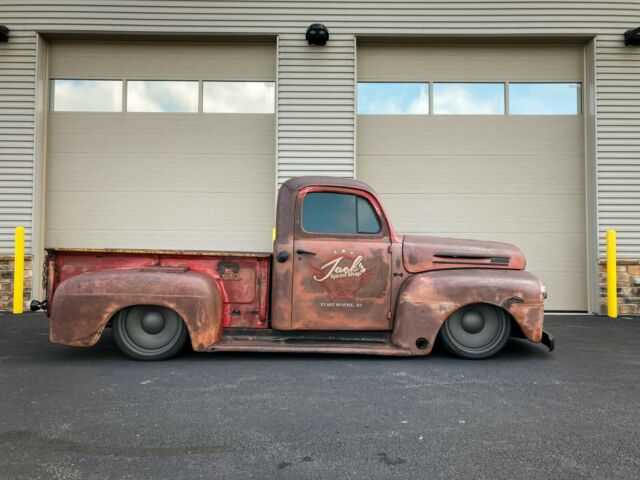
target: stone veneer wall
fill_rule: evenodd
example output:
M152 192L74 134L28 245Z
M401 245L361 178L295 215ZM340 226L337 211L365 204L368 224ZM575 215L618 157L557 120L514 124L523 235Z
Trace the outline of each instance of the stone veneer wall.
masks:
M13 292L14 256L0 256L0 311L11 311L13 308ZM32 275L32 261L30 256L25 256L24 291L24 310L28 311L28 305L31 299Z
M618 260L617 271L618 315L640 315L640 260ZM606 270L606 260L601 260L599 265L600 299L600 308L602 315L607 313L607 296L606 281L607 277Z

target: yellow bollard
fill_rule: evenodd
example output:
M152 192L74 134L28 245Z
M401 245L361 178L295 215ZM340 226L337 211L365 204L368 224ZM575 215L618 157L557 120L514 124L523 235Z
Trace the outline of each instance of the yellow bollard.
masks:
M23 307L24 301L23 296L24 274L24 256L25 234L24 227L18 226L15 230L14 270L13 301L13 314L19 314L23 313Z
M617 277L616 244L616 230L608 230L606 235L607 257L607 304L608 316L612 318L617 318L618 314L617 301Z

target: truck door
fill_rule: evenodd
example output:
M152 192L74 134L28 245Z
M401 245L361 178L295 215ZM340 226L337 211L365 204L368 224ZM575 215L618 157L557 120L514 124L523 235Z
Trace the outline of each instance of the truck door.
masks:
M390 328L390 285L391 263L389 227L375 198L366 192L338 187L310 187L299 192L295 210L292 316L292 328L312 330L386 330Z

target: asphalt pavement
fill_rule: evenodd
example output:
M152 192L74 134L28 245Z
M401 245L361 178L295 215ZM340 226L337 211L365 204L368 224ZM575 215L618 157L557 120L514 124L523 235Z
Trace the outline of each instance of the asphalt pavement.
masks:
M427 358L397 358L282 354L186 353L176 359L157 363L132 362L119 353L109 331L95 348L70 348L49 344L47 319L42 314L0 315L0 479L247 479L251 478L318 479L568 479L577 478L640 479L640 318L611 319L593 316L548 316L545 327L556 337L556 351L521 340L511 340L502 354L486 361L452 359L439 349Z

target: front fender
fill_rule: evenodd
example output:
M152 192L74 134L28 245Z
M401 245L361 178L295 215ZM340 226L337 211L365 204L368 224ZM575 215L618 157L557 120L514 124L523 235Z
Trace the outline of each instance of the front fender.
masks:
M392 343L401 348L409 349L415 355L424 355L430 353L438 333L445 320L460 307L475 303L485 303L495 305L508 311L521 328L524 334L531 342L541 342L544 313L544 302L540 280L529 272L514 270L463 269L435 271L414 275L406 280L402 286L398 298L394 326L391 339ZM424 338L428 340L427 348L418 349L415 342L419 338Z
M220 290L214 280L204 275L189 271L161 271L161 269L120 269L84 273L67 279L56 289L50 312L50 340L55 343L74 346L91 346L97 342L110 318L117 312L124 308L135 305L157 305L173 309L182 317L189 332L193 348L197 351L204 351L220 338L222 331L222 299Z

